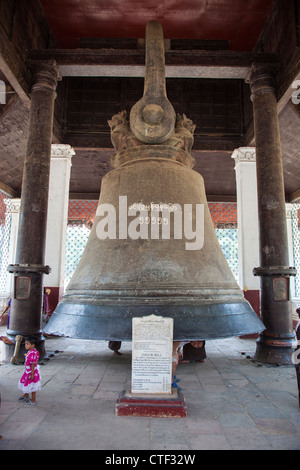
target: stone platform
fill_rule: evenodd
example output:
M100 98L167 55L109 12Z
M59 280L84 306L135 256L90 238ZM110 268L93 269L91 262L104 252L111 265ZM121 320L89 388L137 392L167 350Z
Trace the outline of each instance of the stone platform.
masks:
M176 372L187 406L187 418L166 418L123 416L116 416L116 403L122 390L129 390L131 386L132 343L122 343L120 356L109 350L107 342L61 338L47 338L45 347L49 351L58 351L52 359L41 365L42 389L37 395L37 406L29 406L17 401L20 394L17 385L24 369L24 365L0 364L0 391L1 395L0 418L0 450L102 450L104 455L111 455L113 451L124 451L129 456L135 452L170 453L170 451L193 454L202 450L300 450L300 414L296 376L293 367L270 367L257 364L251 361L256 346L255 339L242 340L237 338L209 341L206 345L207 358L205 363L196 362L179 365ZM0 334L5 335L5 328Z

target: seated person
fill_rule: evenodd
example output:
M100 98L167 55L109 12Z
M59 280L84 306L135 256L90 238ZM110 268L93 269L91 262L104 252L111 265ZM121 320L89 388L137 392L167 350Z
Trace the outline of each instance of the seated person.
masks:
M108 345L109 349L110 349L115 352L114 353L114 354L119 355L123 354L119 352L120 347L121 349L121 343L122 345L121 341L109 341Z
M207 355L206 357L205 345L205 341L191 341L183 346L183 351L182 358L179 362L181 363L185 363L194 361L205 362Z

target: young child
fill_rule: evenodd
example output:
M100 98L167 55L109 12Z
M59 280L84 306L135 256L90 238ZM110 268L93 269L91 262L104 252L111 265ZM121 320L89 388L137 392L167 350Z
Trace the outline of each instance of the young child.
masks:
M36 404L36 392L41 390L41 377L38 364L39 354L35 347L35 341L36 341L34 337L29 337L25 339L25 349L28 351L25 357L25 371L22 376L18 384L18 388L23 391L23 396L19 397L19 401L23 401L27 404L34 405ZM31 401L29 395L31 392Z

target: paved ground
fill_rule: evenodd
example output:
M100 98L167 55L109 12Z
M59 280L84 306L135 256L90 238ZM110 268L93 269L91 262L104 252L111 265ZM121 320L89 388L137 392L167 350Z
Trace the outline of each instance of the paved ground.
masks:
M123 389L130 389L131 357L131 343L123 343L120 356L114 355L107 347L107 342L53 338L46 341L47 351L61 351L41 368L43 386L37 397L37 406L29 406L17 401L20 393L16 385L23 371L23 365L4 364L0 365L0 388L2 399L0 411L0 450L46 450L100 449L105 450L178 450L184 451L197 450L266 449L300 450L300 410L298 406L298 393L294 367L261 367L250 361L255 349L255 340L230 339L207 342L207 363L180 364L177 373L187 403L188 417L179 419L127 417L116 417L115 406L118 395Z

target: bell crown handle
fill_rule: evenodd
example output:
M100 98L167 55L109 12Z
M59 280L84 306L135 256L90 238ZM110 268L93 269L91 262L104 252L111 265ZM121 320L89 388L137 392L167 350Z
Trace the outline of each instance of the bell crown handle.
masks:
M164 39L162 25L155 21L150 21L146 27L146 44L145 63L146 67L144 85L144 96L147 95L155 100L160 97L166 97L165 63Z
M130 127L132 132L138 139L144 143L153 144L158 144L167 140L174 130L176 118L174 109L167 97L166 91L165 68L164 39L162 25L156 21L150 21L146 27L146 66L144 84L144 92L143 96L132 108L130 115Z

